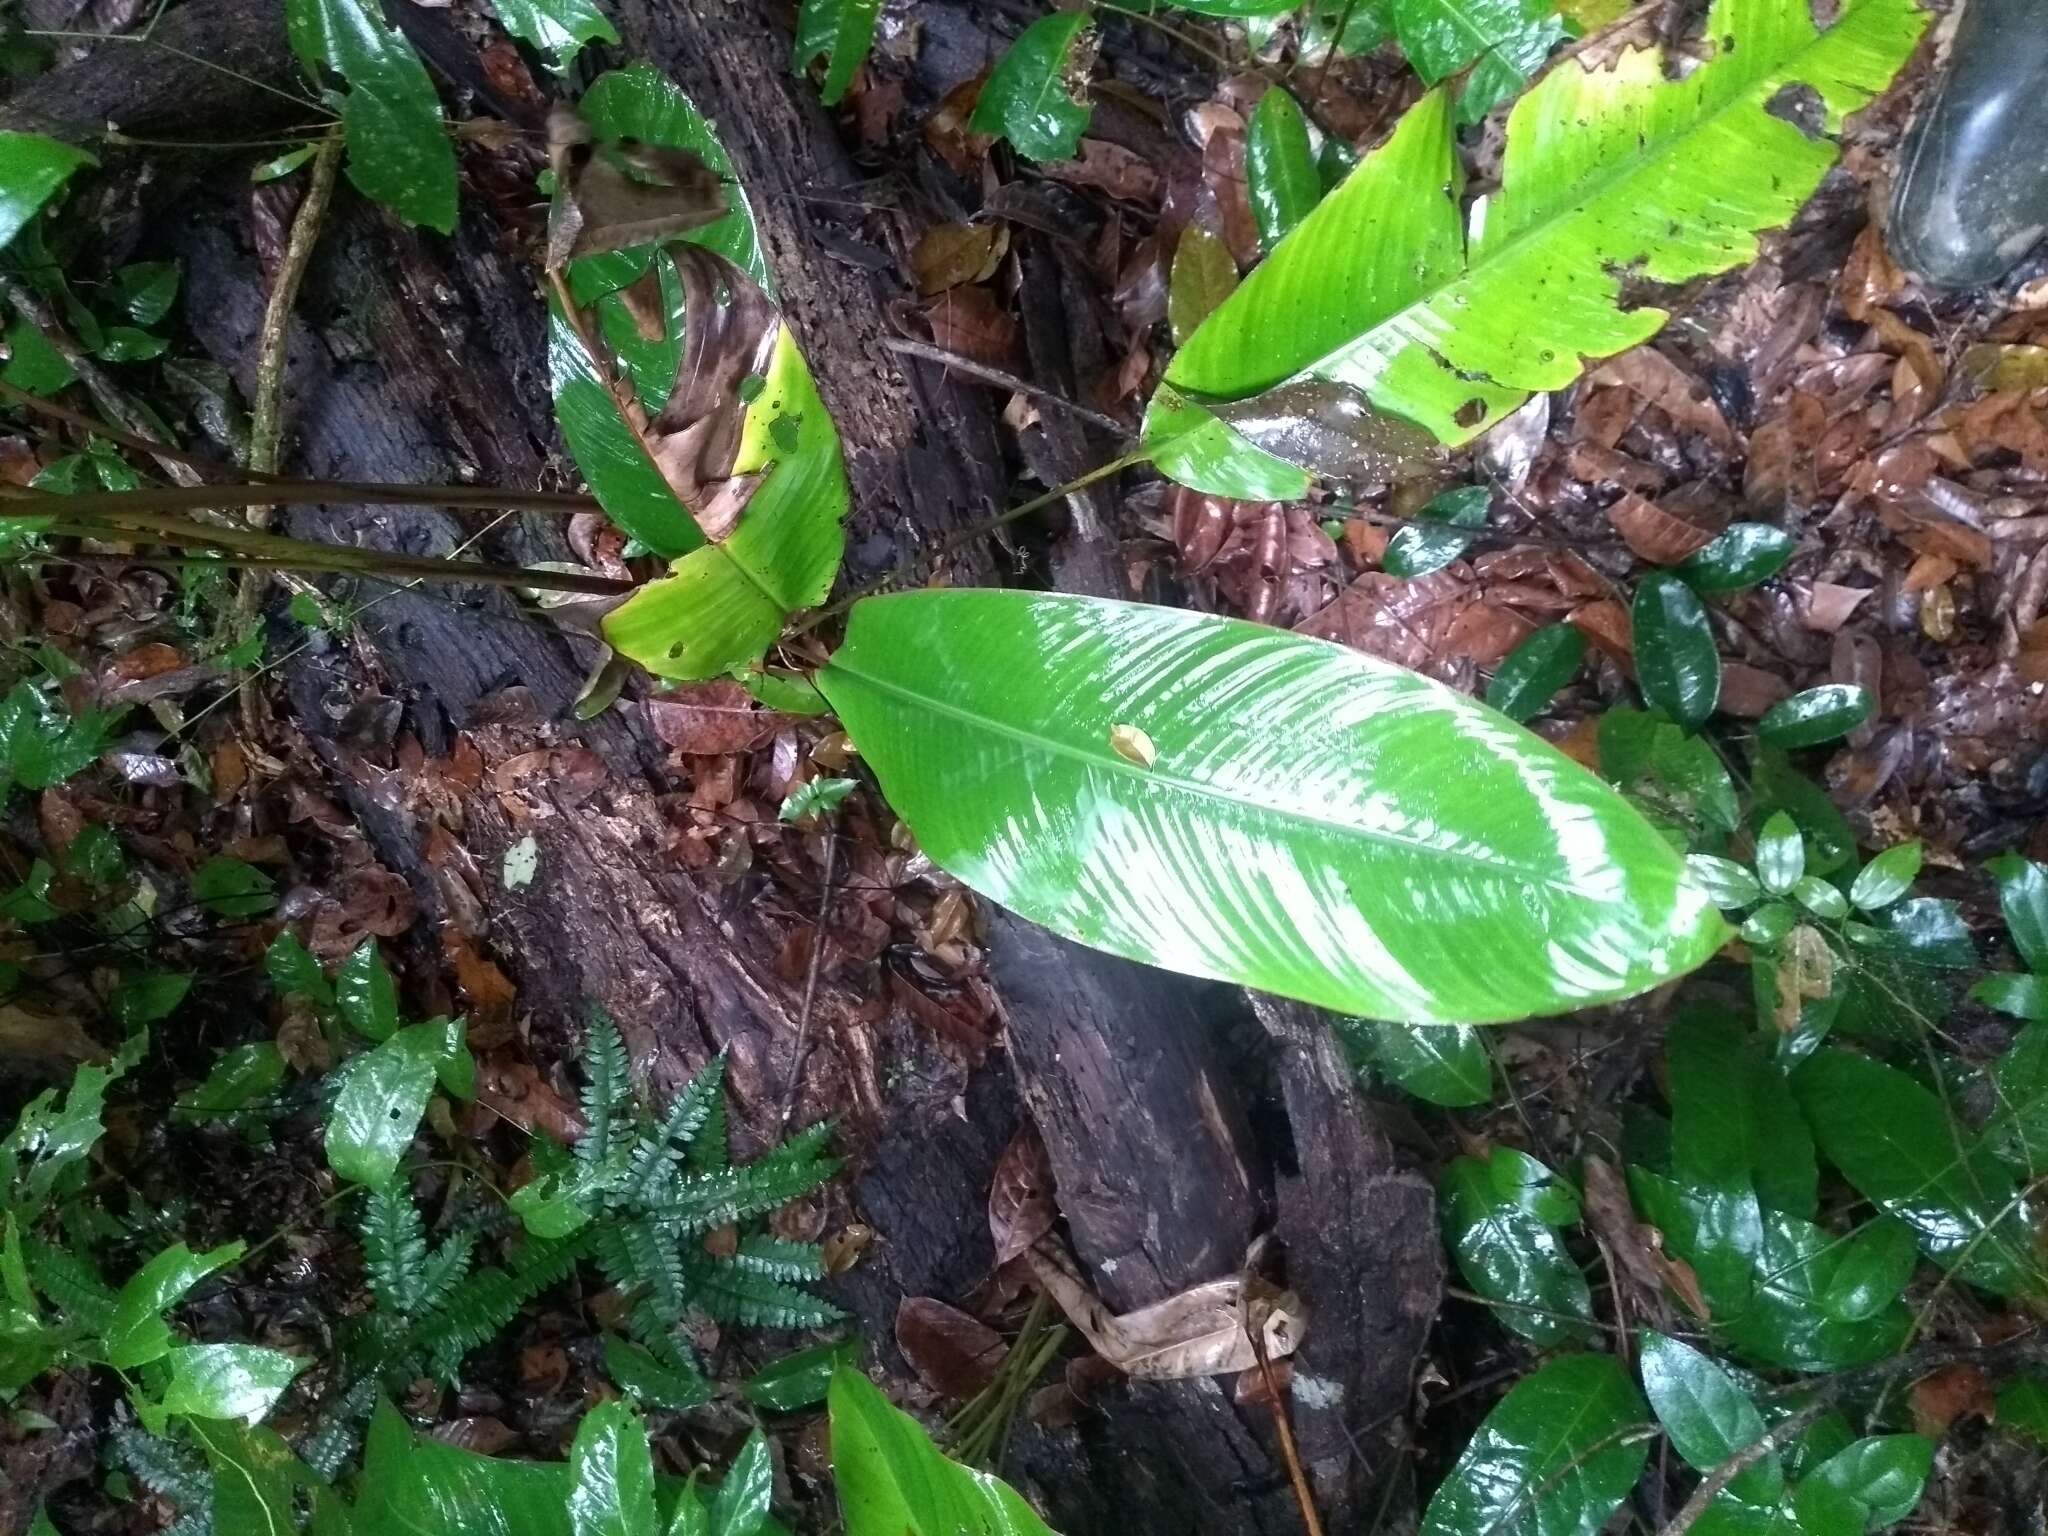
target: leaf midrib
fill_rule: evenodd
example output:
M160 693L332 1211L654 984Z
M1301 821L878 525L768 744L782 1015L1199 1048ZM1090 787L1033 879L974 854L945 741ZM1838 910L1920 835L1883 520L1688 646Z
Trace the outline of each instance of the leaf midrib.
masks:
M1109 752L1100 757L1056 738L1036 735L981 714L926 696L845 664L843 650L828 662L824 672L836 671L892 697L1058 757L1063 757L1143 784L1163 784L1198 798L1244 809L1250 804L1193 779L1156 768L1140 768ZM1278 819L1321 831L1337 833L1502 874L1569 896L1576 894L1575 887L1550 876L1469 853L1445 849L1289 808L1249 807Z

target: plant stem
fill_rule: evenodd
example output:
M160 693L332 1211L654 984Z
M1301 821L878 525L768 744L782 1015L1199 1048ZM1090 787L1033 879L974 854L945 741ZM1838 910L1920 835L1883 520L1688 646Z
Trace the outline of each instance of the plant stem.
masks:
M597 576L549 570L395 555L377 551L360 551L364 559L337 558L325 559L311 553L276 558L223 550L218 556L123 554L93 552L47 553L32 557L50 563L85 565L136 565L179 569L228 567L262 571L347 574L375 580L397 581L402 579L555 590L602 596L624 596L637 588L635 583Z
M186 485L63 497L67 513L85 516L127 515L132 511L176 511L271 504L300 505L351 503L374 505L431 506L493 510L508 508L570 514L602 511L596 499L584 494L531 491L508 487L436 485L395 485L386 483L279 479L266 482L216 486ZM48 515L39 507L35 512L21 512L24 502L41 502L43 497L0 486L0 515Z
M0 399L30 412L68 425L143 455L184 464L200 474L245 475L249 479L257 481L280 478L242 470L233 465L161 443L149 437L127 431L96 418L35 395L0 380Z

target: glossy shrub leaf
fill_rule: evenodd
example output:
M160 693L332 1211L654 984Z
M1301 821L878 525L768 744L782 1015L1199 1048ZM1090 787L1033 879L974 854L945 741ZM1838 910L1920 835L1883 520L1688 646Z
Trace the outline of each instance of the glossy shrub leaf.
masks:
M1425 82L1433 85L1469 69L1458 103L1458 121L1469 124L1518 92L1544 61L1553 46L1569 35L1556 7L1545 0L1391 0L1392 28L1404 54Z
M281 1051L274 1041L258 1041L225 1051L216 1060L205 1081L179 1098L176 1112L183 1118L202 1119L237 1112L274 1091L283 1081L287 1065Z
M5 784L35 791L49 788L83 770L107 747L119 713L88 709L74 715L31 683L23 682L10 689L0 703L0 767L5 769Z
M1867 1529L1874 1531L1903 1521L1919 1502L1933 1464L1934 1442L1919 1434L1896 1434L1862 1438L1829 1458L1809 1474L1810 1479L1827 1485L1857 1501L1867 1513Z
M607 1334L603 1347L604 1368L615 1384L644 1407L666 1411L683 1411L708 1401L712 1387L697 1371L682 1371L656 1358L650 1350L619 1337ZM522 1187L511 1203L530 1233L538 1237L549 1238L565 1235L588 1220L587 1216L573 1224L552 1223L544 1219L536 1221L534 1213L520 1206L519 1197L539 1187L542 1180Z
M291 930L285 928L271 944L265 955L265 971L273 983L287 995L303 998L321 1009L335 1006L333 988L319 963Z
M370 1051L346 1063L326 1124L325 1141L328 1164L339 1178L375 1188L389 1181L416 1133L437 1079L437 1069L446 1054L445 1033L433 1023L403 1028Z
M247 1533L251 1536L280 1536L297 1528L296 1489L315 1486L311 1472L282 1438L270 1429L216 1419L193 1424L190 1431L203 1447L213 1476L211 1529L223 1533ZM328 1536L328 1532L316 1523L313 1536Z
M0 248L10 243L79 167L98 163L92 155L59 141L39 134L8 131L0 133Z
M1863 1196L1914 1229L1923 1252L1964 1279L1996 1293L2035 1293L2043 1289L2030 1235L2031 1226L2012 1174L1949 1118L1938 1097L1896 1068L1849 1052L1824 1048L1800 1066L1793 1079L1794 1089L1822 1152Z
M1974 940L1956 902L1934 898L1909 898L1870 916L1868 922L1847 929L1851 941L1891 953L1917 966L1951 969L1969 969L1978 963Z
M1785 812L1775 812L1765 820L1756 841L1756 871L1763 888L1774 896L1788 894L1805 873L1805 852L1803 838L1795 822Z
M593 0L491 0L506 31L548 55L553 68L563 73L585 45L595 41L617 43L618 34Z
M1856 1322L1873 1316L1901 1296L1918 1262L1918 1247L1913 1229L1895 1218L1880 1216L1855 1233L1840 1249L1820 1297L1830 1316Z
M872 46L881 0L802 0L791 67L800 74L821 57L826 60L826 72L819 94L827 107L841 102Z
M356 1536L388 1532L416 1536L575 1536L567 1511L571 1472L567 1462L543 1463L480 1455L415 1434L389 1402L379 1401L367 1436L355 1518Z
M1268 89L1253 112L1245 142L1245 169L1248 197L1257 223L1263 249L1270 253L1313 209L1322 195L1321 179L1310 146L1306 120L1298 104L1286 90L1277 86Z
M456 163L433 83L408 39L387 21L376 0L285 0L285 16L290 43L302 66L317 83L336 75L345 87L340 110L347 151L346 170L351 182L366 196L391 208L406 222L449 233L454 225L457 197Z
M1836 886L1812 876L1802 876L1793 886L1790 893L1799 904L1815 916L1830 921L1843 919L1849 914L1849 904L1847 899Z
M829 592L844 553L843 519L851 501L840 440L793 336L782 326L763 390L749 406L733 473L763 475L734 531L721 542L704 545L674 563L670 575L645 585L603 619L604 636L616 649L657 675L688 680L715 677L757 661L780 634L788 615L820 603Z
M1785 1078L1750 1034L1725 1014L1697 1007L1679 1016L1672 1026L1669 1047L1674 1172L1679 1180L1700 1189L1757 1195L1764 1207L1809 1218L1817 1208L1818 1178L1813 1141Z
M1868 690L1855 685L1830 684L1807 689L1773 705L1759 720L1758 731L1765 741L1781 749L1793 750L1837 740L1864 723L1871 713L1872 700Z
M182 1242L155 1255L122 1287L116 1298L111 1318L102 1334L101 1349L104 1362L120 1370L133 1369L163 1357L171 1347L173 1335L160 1314L176 1303L204 1277L240 1258L246 1247L239 1241L196 1255Z
M835 1373L829 1387L831 1457L846 1536L952 1536L961 1531L982 1536L1053 1536L1020 1495L999 1479L947 1460L916 1422L890 1405L867 1379L849 1368Z
M1767 1428L1759 1410L1729 1372L1708 1356L1682 1341L1651 1331L1644 1336L1640 1352L1640 1368L1645 1395L1678 1454L1696 1470L1708 1474L1764 1436ZM1782 1468L1774 1452L1740 1472L1726 1487L1731 1496L1754 1502L1775 1501L1784 1486Z
M269 875L242 860L226 856L214 856L200 866L191 877L192 893L196 900L209 911L222 918L243 919L259 916L276 906L275 883Z
M2031 1178L2048 1166L2048 1024L2035 1023L2020 1031L1993 1067L1994 1107L1981 1132L1982 1142L1991 1152ZM2012 978L2035 981L2040 978Z
M1849 885L1849 904L1861 911L1880 911L1913 889L1913 881L1920 878L1921 848L1916 840L1888 848L1855 873L1855 881Z
M1750 768L1753 812L1759 823L1780 810L1790 816L1801 832L1805 847L1805 873L1826 878L1854 862L1856 837L1825 790L1792 767L1786 753L1760 743Z
M1443 568L1464 553L1475 535L1471 532L1485 526L1491 499L1490 489L1484 486L1460 487L1440 494L1418 512L1415 518L1397 530L1387 547L1382 564L1388 574L1407 579L1423 576Z
M1672 284L1744 263L1756 253L1756 232L1788 221L1833 163L1841 119L1890 83L1928 21L1910 0L1855 0L1826 32L1816 32L1804 0L1718 0L1705 23L1713 57L1678 79L1659 50L1625 50L1611 66L1553 68L1511 111L1499 192L1487 200L1467 245L1453 152L1451 103L1440 89L1422 100L1172 362L1146 422L1145 442L1170 477L1214 494L1267 500L1298 496L1308 480L1299 469L1249 447L1199 402L1243 399L1304 376L1359 390L1378 410L1420 424L1448 444L1477 436L1534 391L1564 388L1585 362L1643 343L1663 325L1663 310L1623 303L1623 275ZM1795 81L1818 95L1818 133L1773 115L1774 99Z
M1544 1346L1586 1341L1589 1336L1593 1310L1587 1281L1553 1229L1497 1190L1487 1163L1471 1157L1456 1158L1438 1182L1438 1202L1446 1244L1470 1287L1496 1304L1494 1314L1504 1327Z
M1597 738L1602 773L1660 818L1675 822L1686 831L1688 841L1699 841L1713 833L1730 834L1739 826L1740 810L1732 778L1711 744L1658 715L1616 707L1601 718Z
M2048 978L2028 974L1998 973L1983 977L1971 987L1969 998L1996 1011L2033 1022L2048 1021Z
M1996 1421L2000 1427L2012 1433L2023 1435L2043 1445L2048 1445L2048 1383L2034 1376L2021 1376L2008 1382L1998 1391Z
M588 1411L579 1425L570 1451L570 1473L567 1506L573 1536L658 1536L653 1464L645 1427L628 1405L614 1399Z
M1503 661L1486 688L1485 698L1489 705L1516 722L1525 722L1542 711L1559 691L1577 675L1587 646L1583 633L1573 625L1556 623L1541 627L1523 639Z
M1421 1025L1348 1019L1339 1023L1347 1040L1365 1052L1388 1080L1407 1092L1430 1103L1456 1108L1489 1102L1493 1090L1491 1063L1485 1044L1475 1029L1467 1026Z
M1482 1023L1556 1012L1636 992L1700 964L1717 949L1725 928L1666 841L1610 789L1554 749L1471 699L1355 651L1237 621L1135 604L1019 592L961 590L872 597L854 606L845 643L816 679L927 855L981 892L1068 938L1171 969L1254 986L1354 1014L1413 1022ZM1152 767L1139 767L1111 745L1117 726L1141 730L1157 751Z
M802 1350L773 1361L742 1383L742 1391L748 1402L769 1412L793 1412L824 1401L832 1376L842 1367L857 1367L862 1347L858 1337L852 1337Z
M1628 1440L1629 1431L1648 1422L1648 1409L1619 1362L1610 1355L1574 1354L1555 1358L1516 1384L1487 1416L1428 1505L1421 1527L1422 1536L1590 1536L1601 1528L1637 1482L1647 1461L1647 1440Z
M1518 1149L1504 1146L1495 1148L1487 1159L1488 1177L1497 1196L1548 1225L1559 1226L1575 1223L1581 1218L1582 1204L1579 1194L1569 1182L1538 1159Z
M767 1524L774 1486L774 1471L766 1438L758 1428L752 1431L731 1463L714 1496L710 1513L710 1527L715 1536L752 1536Z
M1093 110L1085 99L1086 75L1093 52L1084 39L1090 24L1089 12L1072 10L1046 16L1033 23L1009 47L981 89L969 126L976 132L1006 138L1021 153L1037 161L1073 158Z
M1728 525L1714 540L1676 567L1676 573L1697 591L1707 594L1734 592L1755 586L1777 574L1789 560L1797 545L1785 531L1767 524L1740 522Z
M1706 611L1693 589L1671 573L1650 571L1639 582L1631 611L1638 682L1646 701L1681 726L1697 729L1711 717L1720 695L1720 661Z
M1762 887L1752 872L1730 859L1714 855L1690 854L1686 858L1687 869L1693 878L1717 905L1725 910L1742 908L1758 900L1762 894Z
M2011 942L2031 971L2048 976L2048 868L2010 852L1993 861L1990 867L1998 883L2000 904Z
M1849 1322L1832 1317L1820 1303L1838 1249L1836 1236L1805 1219L1758 1207L1755 1196L1696 1190L1640 1167L1630 1167L1628 1179L1640 1216L1662 1234L1669 1253L1693 1266L1712 1312L1711 1329L1718 1340L1758 1363L1811 1371L1843 1369L1882 1358L1901 1348L1913 1320L1903 1304L1894 1302L1869 1319Z
M258 1420L269 1411L305 1363L278 1350L243 1344L187 1345L170 1351L168 1358L170 1380L160 1404L164 1412L202 1418Z
M365 940L343 960L333 987L335 1002L346 1022L365 1038L377 1043L387 1040L397 1031L400 1022L395 984L375 937ZM298 974L297 961L290 961L294 974Z

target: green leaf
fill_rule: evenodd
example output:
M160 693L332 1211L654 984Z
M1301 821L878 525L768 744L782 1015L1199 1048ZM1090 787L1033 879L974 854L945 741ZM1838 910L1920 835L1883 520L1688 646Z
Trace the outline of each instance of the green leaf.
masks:
M301 1486L318 1487L311 1473L281 1437L269 1429L229 1423L194 1423L191 1431L204 1448L212 1474L212 1529L224 1536L286 1536L297 1529L295 1490ZM327 1536L316 1524L314 1536Z
M204 1277L240 1259L247 1245L237 1241L196 1256L181 1242L157 1254L130 1279L117 1296L112 1317L102 1336L101 1349L105 1363L121 1370L130 1370L161 1358L171 1347L173 1337L160 1314L178 1301Z
M1730 524L1712 542L1674 568L1677 575L1703 595L1740 591L1772 578L1788 562L1797 545L1784 530L1766 524L1739 522Z
M1092 47L1082 43L1091 18L1085 10L1050 14L1033 23L1013 42L982 87L969 125L974 132L1007 138L1024 156L1041 161L1072 159L1093 112L1084 98L1088 68L1092 62Z
M7 323L6 342L9 355L4 367L0 367L0 380L41 398L57 394L78 377L69 360L27 318L18 316ZM45 467L30 482L34 488L62 494L76 494L82 489L77 476L87 467L84 455L70 455Z
M500 19L508 32L547 54L556 73L564 73L585 44L595 41L618 43L618 34L592 0L492 0Z
M2033 1022L2048 1021L2048 978L2028 974L1996 973L1982 978L1971 987L1968 997L1993 1010Z
M223 855L208 859L191 877L192 895L208 910L221 917L243 919L260 916L276 905L275 884L270 876L244 861Z
M1865 1197L1915 1230L1923 1252L1964 1279L1999 1294L2039 1292L2043 1285L2033 1255L2030 1224L2012 1175L1951 1120L1933 1093L1896 1068L1840 1050L1822 1049L1800 1066L1793 1078L1794 1090L1823 1153Z
M437 1068L445 1053L445 1035L433 1024L405 1027L367 1053L347 1063L327 1121L325 1139L328 1164L341 1179L373 1187L384 1184L395 1174L399 1161L415 1135L436 1081Z
M2000 905L2013 945L2031 971L2048 976L2048 868L2010 852L1993 861L1990 867L1998 883Z
M253 1423L264 1416L293 1380L305 1362L277 1350L244 1344L210 1344L179 1347L169 1353L170 1381L159 1406L164 1412L208 1419L242 1419Z
M1439 1182L1438 1197L1446 1243L1470 1287L1497 1304L1494 1314L1505 1327L1541 1345L1582 1342L1589 1337L1592 1312L1588 1283L1551 1228L1499 1191L1488 1165L1468 1156L1454 1160Z
M318 1008L325 1009L335 1006L334 990L319 963L290 929L282 930L266 951L265 970L272 981L287 995L303 998Z
M1360 1016L1477 1024L1558 1012L1638 992L1704 962L1726 930L1663 838L1617 795L1554 749L1474 702L1404 670L1336 646L1236 621L1134 604L1020 592L956 590L867 598L853 608L846 641L817 680L927 856L981 892L1068 938L1185 973L1232 980ZM1119 725L1142 733L1157 755L1144 767L1111 744Z
M1486 687L1486 703L1517 722L1524 722L1542 711L1556 694L1578 673L1587 645L1582 631L1564 622L1543 626L1524 638L1503 661Z
M1283 87L1270 87L1256 107L1248 127L1245 148L1245 169L1248 196L1259 230L1262 248L1269 252L1315 208L1323 190L1309 142L1306 119L1292 96Z
M1825 878L1850 865L1855 856L1856 840L1845 819L1826 792L1811 780L1792 769L1785 753L1766 744L1759 747L1752 765L1751 785L1754 815L1760 821L1781 810L1788 814L1799 828L1805 843L1805 873Z
M1647 1420L1647 1407L1619 1363L1610 1355L1574 1354L1557 1357L1517 1383L1488 1415L1430 1502L1421 1525L1421 1536L1590 1536L1602 1527L1641 1476L1647 1457L1647 1444L1625 1438Z
M1897 1434L1862 1438L1814 1469L1809 1478L1831 1487L1856 1500L1867 1511L1868 1529L1874 1531L1904 1520L1918 1504L1933 1462L1934 1442L1919 1434Z
M773 1412L795 1412L823 1401L834 1373L842 1367L858 1367L862 1343L856 1336L790 1353L764 1367L741 1385L746 1400L757 1408Z
M2031 1179L2048 1163L2048 1025L2036 1023L2020 1031L1992 1069L1997 1105L1980 1134L1984 1146ZM2042 978L2008 978L2040 983Z
M163 1019L176 1010L189 991L193 978L190 973L157 973L125 977L114 995L113 1015L124 1030L132 1030Z
M110 325L105 328L101 343L95 350L95 355L110 362L130 362L151 360L162 355L168 346L168 340L130 326ZM120 466L113 470L115 477L125 482L133 478L125 463L108 455L94 455L94 463L105 480L110 466ZM110 485L108 489L136 489L138 482Z
M2007 1382L1997 1394L1996 1423L2009 1431L2027 1436L2044 1445L2048 1445L2048 1384L2036 1377L2022 1376Z
M1761 1414L1747 1394L1721 1365L1691 1346L1657 1332L1647 1332L1642 1340L1640 1366L1645 1394L1677 1453L1694 1469L1708 1474L1761 1438L1767 1430ZM1746 1501L1769 1503L1784 1490L1783 1472L1775 1452L1740 1472L1727 1486L1728 1493Z
M1018 1494L999 1479L947 1460L916 1422L890 1405L867 1379L850 1368L837 1371L829 1385L831 1455L846 1536L954 1536L965 1531L980 1536L1053 1536L1049 1530Z
M1700 1189L1757 1194L1766 1207L1797 1216L1811 1217L1817 1207L1818 1178L1813 1143L1783 1076L1746 1032L1725 1015L1698 1007L1681 1015L1672 1027L1669 1048L1674 1170L1679 1180Z
M1364 1020L1341 1020L1338 1026L1348 1040L1364 1050L1391 1082L1429 1103L1457 1107L1486 1103L1492 1098L1492 1069L1486 1047L1478 1032L1469 1026L1417 1025Z
M777 819L789 823L799 823L812 816L829 816L857 786L857 781L843 778L820 778L807 781L784 799Z
M647 1407L670 1411L682 1411L708 1401L713 1387L699 1373L686 1373L655 1357L651 1351L614 1336L605 1337L603 1351L606 1372L619 1387Z
M766 1439L758 1428L751 1432L719 1485L710 1510L711 1536L754 1536L767 1525L774 1484L773 1467Z
M115 274L112 286L114 300L136 325L146 327L156 324L168 314L179 288L181 273L177 262L159 261L135 263L121 267Z
M367 197L391 207L404 221L450 234L455 221L457 194L455 158L432 81L409 41L385 20L377 0L285 0L286 29L296 56L317 84L329 70L347 85L340 107L350 181Z
M764 393L746 408L746 423L733 473L764 475L731 536L693 551L674 564L671 575L644 585L603 619L603 635L616 649L659 676L693 679L719 676L756 661L778 639L787 616L821 602L830 591L844 552L842 521L851 502L840 439L787 325L780 327ZM768 429L794 422L794 438Z
M842 100L872 45L881 0L803 0L791 66L800 75L821 56L827 60L826 75L820 93L824 105L835 106Z
M589 1411L579 1426L570 1452L570 1485L567 1502L571 1528L576 1536L658 1536L653 1466L644 1425L628 1405L615 1399Z
M1423 99L1174 358L1147 418L1144 441L1165 474L1205 492L1249 499L1294 499L1309 483L1302 469L1255 448L1190 398L1240 401L1292 380L1320 379L1361 393L1375 409L1421 425L1448 444L1470 440L1536 391L1566 387L1588 359L1610 356L1648 340L1667 317L1651 305L1623 308L1623 280L1674 284L1744 263L1756 253L1756 232L1788 221L1835 161L1840 122L1887 85L1929 20L1910 0L1855 0L1827 32L1816 32L1804 0L1717 0L1705 24L1713 56L1679 78L1658 49L1624 51L1611 66L1552 68L1510 113L1500 189L1474 217L1467 245L1448 97L1439 89ZM1776 97L1794 82L1812 86L1819 100L1819 134L1773 114Z
M1865 1225L1841 1247L1821 1294L1821 1303L1831 1316L1847 1321L1858 1321L1874 1316L1903 1293L1918 1261L1918 1247L1913 1229L1892 1217L1880 1217Z
M1830 684L1804 690L1773 705L1759 721L1759 734L1769 744L1789 751L1836 740L1866 722L1874 705L1868 690L1854 685Z
M1848 901L1837 887L1814 876L1802 876L1792 887L1791 895L1802 906L1815 916L1824 920L1833 921L1845 918L1849 912Z
M572 1175L544 1174L514 1192L508 1204L528 1232L537 1238L554 1239L565 1237L588 1224L592 1217L591 1202L597 1192L588 1187L588 1181ZM621 1385L635 1390L629 1383L621 1381Z
M135 1066L147 1049L147 1030L132 1034L108 1066L80 1065L60 1107L54 1104L54 1093L41 1094L24 1109L14 1129L0 1143L0 1159L35 1159L28 1166L27 1186L31 1204L40 1204L69 1173L78 1172L103 1134L102 1118L107 1087Z
M1647 702L1681 726L1696 730L1712 716L1720 693L1720 662L1706 610L1693 590L1672 573L1649 572L1640 580L1632 606L1633 637L1639 685Z
M1761 885L1750 871L1734 861L1720 856L1694 853L1687 855L1685 863L1689 874L1719 907L1725 910L1740 909L1758 901L1763 894Z
M1969 927L1963 919L1957 902L1922 897L1906 899L1872 916L1868 925L1853 925L1848 931L1852 940L1893 953L1919 966L1964 970L1977 965L1977 955Z
M1415 519L1397 530L1383 555L1383 567L1388 574L1405 579L1431 574L1456 560L1472 542L1473 534L1463 531L1484 528L1491 500L1491 490L1485 486L1456 487L1437 496L1417 513Z
M1495 1147L1488 1160L1489 1179L1495 1194L1516 1208L1553 1227L1577 1223L1582 1209L1579 1193L1566 1180L1530 1154L1511 1147Z
M344 1019L361 1035L374 1042L389 1040L399 1027L399 1014L394 980L382 958L378 940L373 937L364 940L342 963L333 988L335 1001Z
M261 183L282 178L306 163L318 152L318 144L308 143L259 163L251 169L249 180L253 183Z
M1392 0L1393 30L1405 56L1427 84L1433 85L1472 67L1459 100L1458 115L1460 123L1475 122L1493 107L1516 94L1541 65L1552 47L1569 35L1554 6L1543 0Z
M0 131L0 247L11 242L80 166L98 164L92 155L41 134Z
M74 716L44 695L35 685L25 682L16 685L0 702L0 762L12 784L38 791L63 782L94 762L111 738L118 713L87 709Z
M1169 328L1176 344L1183 344L1238 286L1239 271L1226 243L1191 222L1183 230L1176 245L1169 278L1168 301Z
M1783 812L1776 812L1766 819L1758 836L1755 849L1757 873L1764 890L1774 895L1788 894L1805 873L1805 849L1800 831L1790 816Z

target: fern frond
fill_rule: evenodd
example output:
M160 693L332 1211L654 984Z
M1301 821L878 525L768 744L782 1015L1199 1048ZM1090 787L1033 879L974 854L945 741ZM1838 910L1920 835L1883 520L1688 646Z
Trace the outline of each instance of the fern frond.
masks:
M209 1508L183 1515L162 1532L160 1536L213 1536L214 1530L211 1512Z
M32 1237L25 1237L21 1246L33 1286L59 1308L70 1321L93 1333L102 1333L111 1321L116 1295L100 1277L92 1264L82 1256Z
M761 1327L790 1328L822 1327L845 1316L839 1308L800 1289L740 1266L735 1259L693 1256L687 1267L692 1302L719 1321Z
M583 1232L555 1241L529 1239L508 1269L487 1268L474 1273L449 1299L445 1307L416 1330L411 1341L430 1358L435 1376L443 1380L454 1379L465 1356L505 1326L529 1299L566 1276L590 1249Z
M395 1179L369 1190L359 1226L369 1287L379 1307L407 1318L423 1310L421 1301L427 1249L425 1226L409 1191L401 1180Z
M198 1452L176 1440L150 1434L135 1425L116 1426L111 1437L117 1458L128 1473L152 1492L186 1511L206 1512L211 1507L213 1484L212 1472Z
M613 1159L619 1121L631 1108L630 1065L622 1037L610 1015L593 1005L584 1061L586 1078L581 1099L587 1129L575 1149L576 1160L590 1166L603 1167Z
M680 1236L706 1230L770 1211L825 1183L839 1169L840 1159L819 1156L819 1149L832 1128L825 1123L809 1129L751 1163L714 1172L696 1173L679 1181L671 1195L651 1211Z
M476 1232L470 1228L460 1228L444 1239L428 1257L422 1269L418 1297L418 1310L423 1313L432 1313L444 1305L467 1275L474 1255Z
M743 1238L730 1262L734 1268L773 1279L794 1282L823 1280L826 1272L821 1249L815 1244L790 1241L764 1236Z
M723 1094L715 1098L712 1109L703 1126L692 1140L686 1155L685 1165L692 1174L722 1171L731 1164L727 1107Z
M652 1220L642 1219L627 1223L622 1229L622 1240L633 1288L645 1290L658 1315L671 1326L681 1323L691 1302L685 1264L675 1239Z
M698 1134L716 1116L721 1139L723 1134L723 1091L727 1054L723 1050L696 1073L673 1102L661 1127L642 1135L634 1151L621 1194L625 1203L642 1205L657 1204L669 1194L676 1168L693 1148Z
M299 1449L300 1458L322 1479L331 1482L352 1455L360 1442L362 1429L376 1405L379 1387L378 1375L372 1372L358 1376Z

